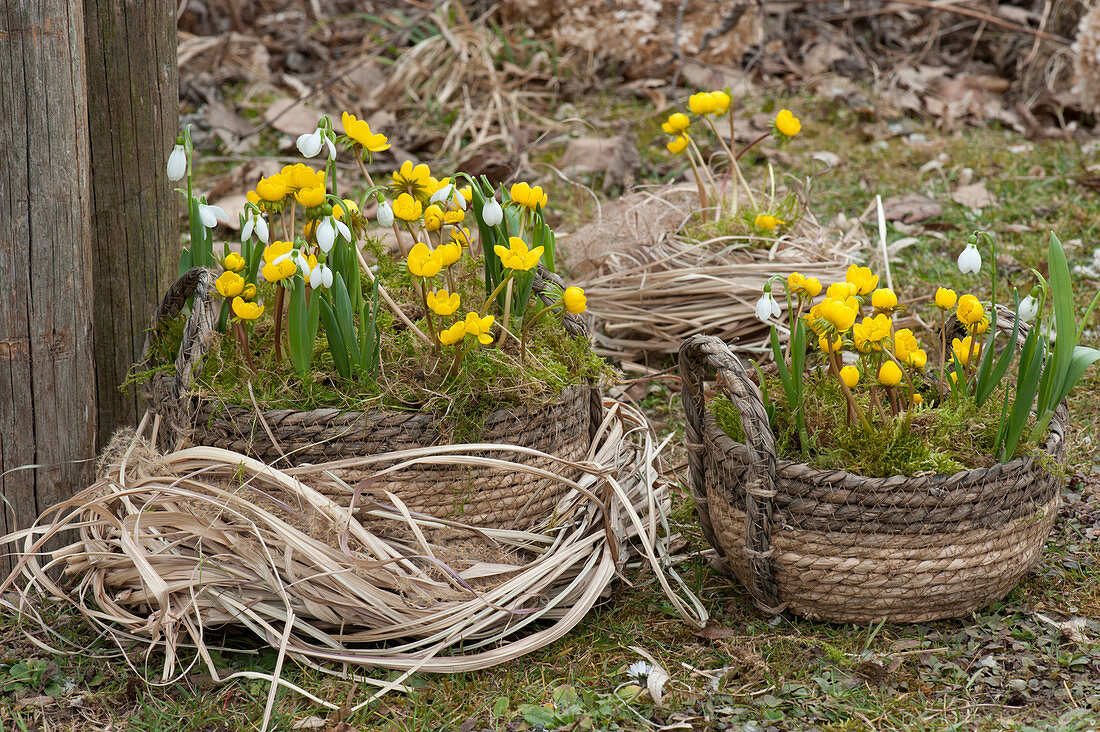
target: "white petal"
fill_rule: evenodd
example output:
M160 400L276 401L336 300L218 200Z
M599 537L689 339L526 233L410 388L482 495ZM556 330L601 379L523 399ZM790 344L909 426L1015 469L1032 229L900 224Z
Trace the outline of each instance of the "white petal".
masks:
M228 224L229 220L228 214L226 213L224 209L216 205L208 205L206 208L214 215L217 220Z
M323 279L322 283L325 288L331 288L333 283L333 273L331 269L327 266L323 266Z
M289 258L293 257L296 252L292 251L279 256L271 262L272 265L276 265L284 261ZM294 261L297 263L297 260Z
M380 226L389 227L393 225L394 221L394 215L389 202L384 200L379 203L376 215L377 222Z
M256 216L253 214L246 219L241 231L241 239L242 243L247 242L252 234L255 226Z
M198 208L201 222L206 228L214 228L217 224L217 218L215 214L211 209L212 207L202 204L200 204Z
M321 285L323 277L322 266L317 266L309 275L309 283L312 288L316 289Z
M170 181L177 181L183 178L186 173L187 162L185 148L181 145L176 145L169 157L167 165L167 174Z
M339 220L334 220L334 223L337 230L344 238L345 240L350 242L352 238L351 232L349 228L346 224Z
M773 298L771 300L771 310L773 317L779 318L781 314L781 308L778 302Z
M336 148L331 139L330 140L327 136L323 139L328 148L329 156L329 160L335 160L337 153Z
M315 130L314 132L300 135L297 140L297 146L302 155L308 158L314 157L320 152L323 142L321 138L320 130Z
M775 302L770 293L765 293L757 302L755 310L755 317L763 322L768 322L774 311L773 305Z
M430 197L430 203L440 203L448 200L454 188L450 183L441 188L434 194Z
M335 231L331 223L331 219L326 218L317 226L316 237L317 243L321 250L327 255L332 248L335 241Z
M485 223L490 226L495 226L500 224L503 219L503 210L499 203L491 198L484 206L482 212L482 217Z
M260 241L266 244L269 242L269 230L265 219L260 216L256 216L256 226L255 224L256 233Z

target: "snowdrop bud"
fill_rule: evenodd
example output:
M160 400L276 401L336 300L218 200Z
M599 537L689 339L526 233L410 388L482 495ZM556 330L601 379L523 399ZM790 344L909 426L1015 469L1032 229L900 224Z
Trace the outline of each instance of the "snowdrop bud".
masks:
M314 289L323 288L331 288L333 281L333 274L331 269L325 264L319 264L310 272L309 279L310 286Z
M394 221L394 213L388 201L382 200L378 205L376 216L377 223L381 226L386 227L392 226Z
M500 224L503 219L503 210L499 203L494 199L489 199L485 204L482 210L482 217L485 223L490 226L495 226Z
M768 322L771 317L779 317L782 312L778 303L771 294L770 290L766 290L758 302L755 309L755 316L764 323Z
M208 228L214 228L218 222L228 223L229 219L227 213L220 206L204 204L200 203L198 207L200 218L204 226Z
M323 137L321 129L317 128L314 132L301 135L297 138L297 146L302 155L308 158L315 157L320 151L323 145Z
M1038 300L1030 294L1020 301L1017 313L1018 318L1023 322L1029 322L1034 319L1038 312L1039 306Z
M329 217L322 220L317 227L316 234L316 241L322 252L327 255L331 250L335 241L335 229L332 224L332 219Z
M979 273L982 263L981 254L973 243L968 243L966 247L958 258L958 267L961 273Z
M175 182L183 178L186 173L187 165L187 161L185 149L183 145L177 143L174 147L169 157L167 165L167 173L169 180Z

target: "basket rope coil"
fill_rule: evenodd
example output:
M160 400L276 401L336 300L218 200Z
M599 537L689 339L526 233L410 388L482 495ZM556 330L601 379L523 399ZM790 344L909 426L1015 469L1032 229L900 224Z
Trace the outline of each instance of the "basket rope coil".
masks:
M456 440L445 413L384 409L356 410L325 408L309 410L265 409L255 401L251 404L229 403L193 386L195 376L214 340L217 317L213 271L194 267L170 287L156 311L143 349L142 368L153 374L144 387L144 396L158 420L158 445L167 450L188 443L237 451L276 466L289 467L446 444ZM505 477L490 471L450 466L430 466L418 471L407 471L372 486L375 497L390 489L414 510L442 518L461 516L466 523L504 527L531 525L561 499L562 485L525 472ZM592 383L568 386L547 401L503 407L487 413L476 438L479 442L522 446L569 461L583 459L601 422L603 411L600 392ZM155 342L190 299L191 307L173 369L167 370L156 354ZM540 265L531 291L546 303L550 301L550 289L563 287L562 279ZM509 453L506 457L550 471L561 467L536 454ZM587 333L583 318L568 313L563 321L568 334L581 337ZM351 465L339 477L351 485L371 474ZM345 491L328 497L348 499Z
M842 622L894 621L921 622L966 614L1006 595L1036 561L1056 518L1060 497L1060 479L1044 468L1042 457L1029 456L953 474L871 478L840 470L826 470L776 457L776 446L760 393L745 367L720 339L698 335L684 342L680 356L692 492L705 536L764 613L775 614L786 609L804 617ZM746 438L743 445L727 435L706 408L703 387L707 369L715 371L718 389L736 406ZM1057 462L1064 452L1064 407L1054 417L1042 451Z

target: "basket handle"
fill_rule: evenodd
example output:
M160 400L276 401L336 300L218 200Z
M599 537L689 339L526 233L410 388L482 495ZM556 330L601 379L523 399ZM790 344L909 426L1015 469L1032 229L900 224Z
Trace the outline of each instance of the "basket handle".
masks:
M764 613L774 615L782 612L772 559L774 550L770 542L774 511L776 456L775 440L759 390L740 361L723 341L714 336L694 335L683 343L679 351L679 368L682 380L682 398L686 419L686 434L691 487L706 538L719 552L723 552L714 534L708 506L705 479L704 415L706 407L703 389L707 367L716 372L718 386L733 403L739 413L750 461L747 480L742 487L745 494L745 544L743 550L748 560L752 581L749 590L758 608Z
M171 384L170 399L177 400L190 384L194 371L209 348L214 334L219 312L213 301L215 275L211 269L196 266L184 273L168 290L154 313L151 327L147 333L142 354L143 369L151 370L159 366L152 347L156 339L161 335L166 324L180 313L188 299L192 299L192 311L187 321L175 363L175 372Z

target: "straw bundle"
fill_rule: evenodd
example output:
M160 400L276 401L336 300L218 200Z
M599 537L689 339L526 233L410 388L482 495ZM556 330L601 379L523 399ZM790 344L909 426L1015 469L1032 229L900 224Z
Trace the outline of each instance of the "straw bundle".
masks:
M629 406L606 399L606 415L586 460L571 462L543 454L576 479L498 457L503 452L536 452L524 447L483 444L422 448L279 471L244 455L216 448L197 447L163 455L132 433L115 441L102 460L98 480L73 498L45 512L35 525L0 540L20 550L17 568L0 588L2 594L22 575L24 585L0 604L40 624L33 634L47 638L51 635L39 612L42 595L64 602L133 658L163 650L162 680L171 680L180 664L178 648L192 646L217 678L203 634L213 626L238 625L279 649L279 669L285 654L324 671L332 663L406 671L457 672L486 668L535 650L563 636L582 619L633 557L650 566L676 609L692 624L704 624L706 612L663 562L670 488L656 476L659 451L643 415ZM391 492L387 504L367 497L371 484L423 465L463 465L502 473L535 472L568 485L569 492L542 522L528 530L477 527L415 513ZM338 468L351 466L390 465L354 487L351 508L325 497ZM49 556L38 548L57 532L76 529L79 540ZM400 679L383 684L379 694L400 686Z
M581 280L596 324L596 352L620 360L626 368L675 353L685 339L697 334L713 335L743 351L765 348L768 329L754 317L755 305L769 276L797 271L823 280L842 279L853 251L866 245L859 222L842 235L827 231L807 209L794 232L773 240L754 236L726 236L703 241L692 240L679 233L692 214L682 186L651 193L634 194L623 209L610 213L607 219L584 228L569 238L570 245L582 250L588 242L615 241L615 249L597 254L582 251L582 257L597 264L595 273ZM683 212L675 224L670 224L675 211Z

